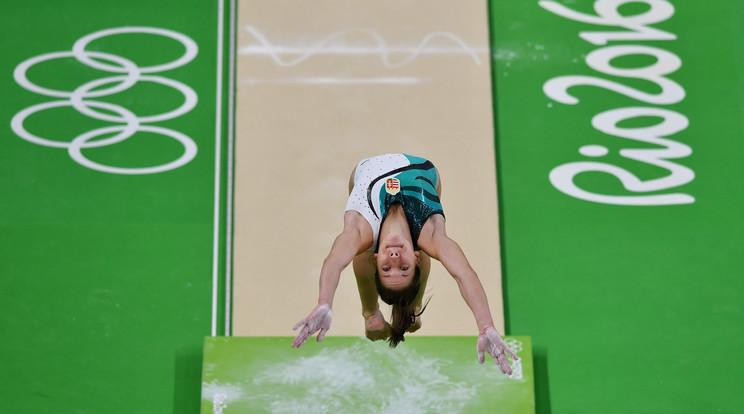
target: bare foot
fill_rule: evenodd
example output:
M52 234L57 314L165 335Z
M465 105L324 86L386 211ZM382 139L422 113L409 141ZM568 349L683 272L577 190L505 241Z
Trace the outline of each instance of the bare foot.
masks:
M415 321L412 325L411 324L407 330L407 332L411 333L416 331L420 329L422 325L421 318L416 316Z
M365 317L365 336L372 341L381 340L387 339L390 335L390 325L385 321L383 316L379 309L373 316Z

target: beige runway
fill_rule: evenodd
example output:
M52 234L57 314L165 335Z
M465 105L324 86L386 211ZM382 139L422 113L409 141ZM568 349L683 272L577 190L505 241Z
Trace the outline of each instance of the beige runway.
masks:
M497 329L504 334L491 88L487 2L430 0L365 2L361 1L243 0L238 3L237 100L234 239L233 336L293 336L292 326L317 305L319 270L336 235L342 230L349 174L360 159L384 153L401 152L428 158L438 167L443 184L442 198L449 235L460 244L485 287ZM452 279L438 262L433 261L427 292L433 298L423 317L423 327L416 335L478 335L475 321ZM364 324L351 266L345 270L335 297L333 325L328 335L364 335Z

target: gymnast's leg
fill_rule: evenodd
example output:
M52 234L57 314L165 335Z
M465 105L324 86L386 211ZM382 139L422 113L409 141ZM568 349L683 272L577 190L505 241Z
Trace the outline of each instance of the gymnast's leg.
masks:
M419 251L419 266L421 274L420 275L420 288L414 302L415 309L416 313L420 313L423 306L423 299L425 292L431 265L430 257L422 251ZM415 321L407 330L407 332L414 332L421 328L422 324L420 316L416 317Z
M425 292L431 265L430 257L424 252L420 250L419 255L419 265L421 273L420 288L418 293L414 302L416 314L422 312L423 302L423 297ZM422 327L421 317L416 317L415 321L407 330L407 332L415 332ZM437 183L435 189L441 200L442 190L441 179L437 170Z
M356 279L362 305L362 314L365 320L365 333L366 337L372 340L377 340L389 338L390 333L390 328L379 309L378 296L374 276L376 270L374 266L372 258L373 252L369 251L365 251L354 258L352 264ZM350 175L348 186L349 194L353 189L355 178L356 166Z
M387 339L390 335L390 326L385 320L379 308L378 296L374 276L376 270L372 260L373 251L365 251L354 258L352 262L362 305L362 314L365 320L365 336L369 339L373 340Z

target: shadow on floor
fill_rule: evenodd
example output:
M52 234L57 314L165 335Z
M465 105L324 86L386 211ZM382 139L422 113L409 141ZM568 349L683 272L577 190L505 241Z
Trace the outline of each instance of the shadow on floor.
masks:
M536 414L550 414L551 410L549 384L548 365L548 352L547 348L541 347L535 347L533 350L533 357L535 381L535 394Z
M201 380L203 353L201 348L176 349L175 358L173 408L173 414L199 414L201 402Z

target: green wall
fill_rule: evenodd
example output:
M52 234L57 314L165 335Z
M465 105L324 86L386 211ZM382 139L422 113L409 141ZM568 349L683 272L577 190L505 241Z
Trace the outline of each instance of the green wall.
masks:
M137 413L198 412L202 339L211 334L216 137L218 1L88 1L61 2L31 1L3 3L0 18L2 24L0 88L4 94L0 107L4 126L0 131L0 325L2 361L0 371L0 412L59 413ZM49 147L102 127L123 126L122 112L127 110L141 119L144 129L123 142L99 145L117 132L105 131L86 143L101 146L83 148L80 154L99 164L124 168L141 168L165 165L185 155L185 146L161 131L184 134L198 149L193 159L183 166L159 173L131 175L98 171L75 162L65 147ZM124 78L123 57L142 69L176 60L188 50L176 39L152 33L118 33L92 40L85 47L95 61L91 65L109 65L108 71L82 64L71 56L75 41L99 30L131 26L155 27L189 37L198 47L198 53L188 62L166 70L140 71L138 81L125 90L94 96L96 91L112 88ZM68 92L68 96L51 96L24 89L13 78L15 67L31 58L65 50L29 66L25 77L39 87ZM87 117L73 110L69 93L87 82L114 76L121 77L97 86L84 98L97 113ZM43 145L24 140L11 130L11 121L20 111L49 101L62 103L29 114L22 125L31 134L53 142ZM187 101L173 80L194 90L197 105L182 115L158 121L147 117L172 111ZM221 331L224 319L222 315L215 328Z
M743 290L744 192L741 185L742 119L742 6L735 2L624 2L614 19L612 1L595 1L527 2L491 1L494 77L503 249L506 278L508 334L532 334L537 374L538 412L575 413L665 412L670 413L738 412L744 401L736 385L744 363L734 353L744 345ZM590 32L634 32L632 15L636 24L647 22L658 31L620 40L616 33L603 45ZM576 85L562 89L579 102L565 103L560 82ZM576 192L567 185L570 167L582 172L572 177ZM580 20L564 8L595 17ZM551 182L551 174L564 174L557 185ZM615 26L624 15L629 29ZM616 85L633 88L646 95L619 89Z

